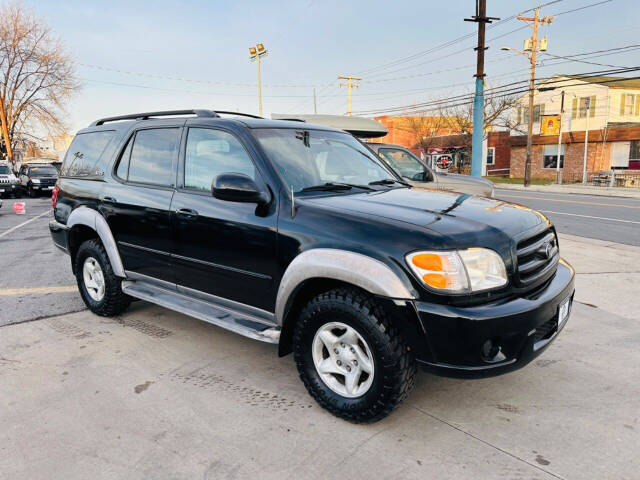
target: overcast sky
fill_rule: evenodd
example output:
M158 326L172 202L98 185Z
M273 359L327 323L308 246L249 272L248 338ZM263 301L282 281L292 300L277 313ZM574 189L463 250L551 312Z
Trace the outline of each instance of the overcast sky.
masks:
M69 125L72 133L98 117L141 111L199 107L257 113L256 65L248 59L248 47L260 41L266 45L270 55L262 61L264 113L313 113L313 85L317 85L319 113L342 114L346 113L346 89L338 87L337 74L361 74L364 80L354 93L353 110L360 111L410 104L472 91L475 59L475 36L442 48L433 48L475 31L476 25L462 20L474 14L474 0L425 1L325 0L273 1L157 1L25 0L58 34L78 64L77 72L83 86L69 108ZM540 29L549 39L549 53L564 56L636 44L640 30L640 5L637 0L617 0L558 16L550 27ZM495 86L527 78L527 61L523 57L499 50L501 46L521 47L530 30L514 18L488 30L487 85ZM539 4L543 0L488 0L488 15L505 18ZM601 70L610 67L568 62L539 68L540 76ZM626 53L588 59L593 62L624 66L640 65L640 49ZM596 3L601 0L563 0L544 7L541 14L552 15ZM410 61L377 68L387 64L426 51Z

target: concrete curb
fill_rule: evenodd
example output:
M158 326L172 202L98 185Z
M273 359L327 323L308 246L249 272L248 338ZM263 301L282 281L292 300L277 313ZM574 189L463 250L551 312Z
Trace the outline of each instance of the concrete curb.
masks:
M617 187L603 187L581 186L547 185L532 185L526 188L522 185L517 184L499 183L495 183L495 189L502 189L535 192L540 192L566 194L577 194L616 197L635 198L640 199L640 189L633 189Z

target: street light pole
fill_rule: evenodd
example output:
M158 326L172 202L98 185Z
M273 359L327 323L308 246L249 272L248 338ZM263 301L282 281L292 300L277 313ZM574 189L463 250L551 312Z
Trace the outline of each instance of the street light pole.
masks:
M587 97L586 102L586 109L585 107L586 115L586 120L585 141L584 145L583 168L583 174L582 183L585 184L587 183L587 164L588 144L589 128L590 106L591 99Z
M562 184L562 173L560 168L561 158L562 133L563 120L564 108L564 102L565 92L563 89L561 93L560 112L560 121L558 139L557 157L556 164L556 183Z
M263 116L262 98L261 83L261 63L260 61L261 57L266 56L268 52L262 43L258 43L254 46L249 47L250 57L251 61L257 61L257 77L258 99L259 116Z
M547 16L540 18L539 13L539 7L534 9L534 17L528 17L518 16L516 19L527 22L533 31L532 37L525 42L525 51L530 49L531 53L528 55L518 50L508 47L503 47L502 50L512 50L528 58L531 64L530 71L528 111L528 124L527 139L526 156L524 174L524 186L526 187L530 184L531 168L532 143L533 129L533 117L535 84L535 75L537 51L539 47L538 42L538 31L539 23L545 23L549 24L553 21L553 17ZM530 39L530 46L527 45Z

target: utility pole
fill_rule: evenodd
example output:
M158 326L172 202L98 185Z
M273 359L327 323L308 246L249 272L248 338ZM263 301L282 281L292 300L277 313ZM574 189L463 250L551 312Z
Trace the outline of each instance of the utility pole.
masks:
M5 146L7 154L7 158L12 166L13 164L13 154L9 135L6 115L4 105L4 99L0 96L0 120L1 134L5 141Z
M314 86L313 91L314 109L314 114L317 114L317 104L316 93L316 89Z
M257 61L257 76L258 98L259 116L263 116L262 100L261 81L261 66L260 61L261 57L266 56L268 52L262 43L258 43L254 46L249 47L251 61Z
M350 76L339 76L336 78L347 80L347 83L341 83L340 85L341 87L345 86L348 87L348 106L347 115L351 116L352 107L352 88L358 88L359 85L353 81L361 81L362 79L361 77L357 77L349 75Z
M487 23L491 23L492 20L499 20L499 18L486 16L486 0L476 0L476 15L463 21L478 22L478 45L474 48L477 52L477 68L475 84L475 91L473 111L472 159L471 172L472 176L480 177L482 175L483 153L482 147L484 132L484 53L487 48L485 45L485 28Z
M586 112L586 120L585 141L584 145L583 168L583 174L582 183L586 185L587 179L587 164L588 144L589 128L590 106L591 99L589 96L586 100L586 104L585 108Z
M563 89L561 93L560 112L560 121L558 139L557 159L556 164L556 183L562 184L562 172L560 168L561 158L562 133L563 118L564 110L564 102L565 92Z
M529 95L528 122L527 145L524 178L524 187L530 185L532 140L533 132L533 112L534 104L535 82L536 59L538 47L538 28L540 23L545 23L549 24L553 21L553 17L547 16L540 18L539 13L539 8L534 8L534 17L528 17L518 16L517 19L525 22L532 28L533 32L530 40L530 53L529 57L531 65L530 70ZM528 50L527 45L529 42L525 42L525 51Z

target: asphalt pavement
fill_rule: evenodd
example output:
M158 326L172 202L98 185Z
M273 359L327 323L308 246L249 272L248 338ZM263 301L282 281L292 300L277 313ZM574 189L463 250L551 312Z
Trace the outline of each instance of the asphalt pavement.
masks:
M48 228L48 223L52 214L50 197L42 197L33 199L4 199L0 214L0 324L15 323L63 313L75 312L86 308L77 291L75 278L71 272L69 257L53 246ZM25 202L27 212L23 215L15 215L12 207L14 202Z
M640 199L572 194L565 194L519 191L496 188L495 196L499 199L524 205L533 208L542 212L554 222L557 232L631 245L640 246Z

